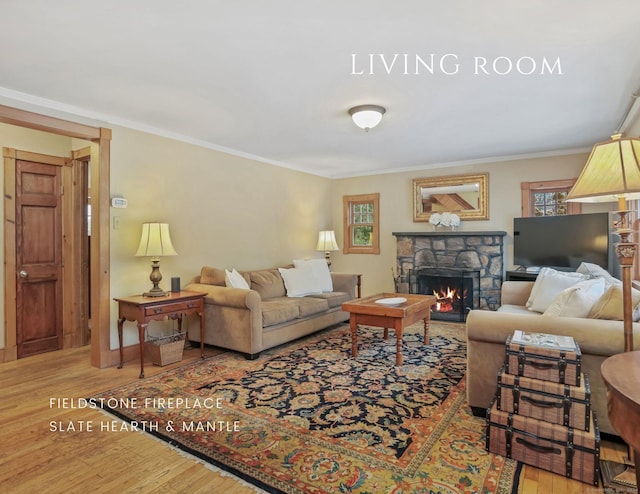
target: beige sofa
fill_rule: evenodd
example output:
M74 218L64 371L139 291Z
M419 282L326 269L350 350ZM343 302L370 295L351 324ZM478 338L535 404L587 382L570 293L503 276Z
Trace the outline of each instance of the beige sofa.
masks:
M591 403L597 417L601 432L612 434L616 434L608 418L607 409L606 388L600 373L601 363L610 356L624 351L623 321L541 315L528 310L525 306L534 283L523 281L505 281L502 286L502 306L496 311L474 310L469 313L466 321L467 339L467 395L469 404L476 414L484 412L491 403L497 388L496 377L505 357L505 340L516 329L531 332L537 332L572 336L579 345L582 353L582 370L588 377L591 389ZM640 349L640 324L633 323L634 348Z
M205 302L205 323L204 340L207 344L242 352L249 359L257 358L262 351L349 319L349 313L340 310L342 303L355 298L360 294L360 275L331 272L333 291L301 297L287 297L284 281L278 269L269 269L241 272L251 289L232 288L225 286L225 271L210 267L203 267L200 275L193 279L185 289L206 293ZM199 324L193 320L188 325L188 340L200 342Z

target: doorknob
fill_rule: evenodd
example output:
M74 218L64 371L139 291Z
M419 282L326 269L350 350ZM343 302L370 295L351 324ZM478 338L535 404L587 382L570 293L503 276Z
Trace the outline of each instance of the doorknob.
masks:
M19 276L22 278L26 278L28 277L28 273L24 270L22 270L19 272Z

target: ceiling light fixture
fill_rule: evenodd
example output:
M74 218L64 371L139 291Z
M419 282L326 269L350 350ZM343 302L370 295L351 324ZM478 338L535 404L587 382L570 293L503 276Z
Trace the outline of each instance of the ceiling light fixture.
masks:
M376 127L380 123L382 116L386 111L384 107L377 105L360 105L350 109L349 112L355 124L361 128L368 132L372 128Z

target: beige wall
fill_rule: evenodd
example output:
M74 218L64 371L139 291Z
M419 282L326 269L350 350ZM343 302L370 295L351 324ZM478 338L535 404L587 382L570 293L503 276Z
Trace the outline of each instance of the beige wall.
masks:
M577 177L587 160L589 153L490 163L481 165L426 169L421 171L376 175L335 180L333 186L333 225L339 245L343 247L342 216L342 195L360 194L380 192L380 255L332 253L333 266L336 271L355 271L363 274L363 294L371 294L383 291L392 291L394 287L391 269L395 268L396 242L392 232L410 232L431 231L431 225L427 222L413 222L413 202L412 179L426 177L489 172L489 220L475 221L463 221L459 230L470 231L487 231L491 230L506 231L508 235L505 239L505 269L512 267L512 242L513 218L521 216L521 200L520 183L524 181L563 179ZM609 211L614 205L583 205L583 212Z
M162 288L169 289L171 276L179 276L183 286L206 265L237 270L272 267L288 264L295 258L322 257L315 249L318 231L328 228L331 218L331 181L327 179L124 128L114 128L111 149L111 196L124 196L129 201L126 209L111 208L111 297L140 293L149 289L150 259L134 257L140 237L141 223L151 221L169 222L173 243L178 255L161 259ZM115 327L117 306L113 302L111 347L116 348L117 336ZM125 336L125 344L137 340L133 325L128 325ZM118 216L118 229L113 228L113 216Z

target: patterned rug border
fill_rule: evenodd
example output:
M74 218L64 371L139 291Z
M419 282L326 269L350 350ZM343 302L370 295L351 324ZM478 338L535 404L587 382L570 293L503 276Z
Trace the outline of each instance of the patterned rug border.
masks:
M144 431L173 449L192 457L195 461L212 466L222 474L226 473L253 487L271 494L285 494L298 492L294 486L267 476L270 485L255 475L250 475L241 471L242 464L233 458L225 458L225 463L216 459L211 453L190 446L160 431L147 430ZM406 467L402 467L362 454L357 451L351 451L351 455L363 461L374 461L384 468L401 475L414 475L429 455L430 451L440 439L453 419L466 404L465 377L457 385L453 385L448 396L438 407L442 409L447 401L454 400L447 408L422 448L417 453ZM264 351L259 359L245 362L248 372L281 355L285 346L287 352L292 352L333 335L349 331L348 326L339 324L308 336L301 338L287 344ZM498 478L496 494L515 494L519 491L522 463L506 460L501 462L502 473ZM212 365L212 373L218 365L238 360L236 352L225 352L204 360L198 360L179 367L179 369L188 369L205 365ZM277 428L306 441L336 452L340 450L339 445L330 444L298 430L290 424ZM136 420L113 408L105 406L102 411L130 423ZM256 423L273 428L274 424L256 417L251 417ZM154 378L174 373L178 367L157 373ZM447 336L466 344L465 338L454 333ZM359 357L365 362L371 363L366 357ZM105 391L107 393L120 387ZM449 328L455 325L444 325Z
M169 436L153 430L146 430L142 433L148 434L159 440L163 443L182 452L185 452L202 462L210 464L224 472L231 474L236 477L271 494L286 494L286 492L267 485L257 479L246 474L228 465L222 463L209 456L207 456L195 449L174 440ZM131 423L132 419L121 413L117 410L106 406L101 410L106 414L110 414L126 422Z

